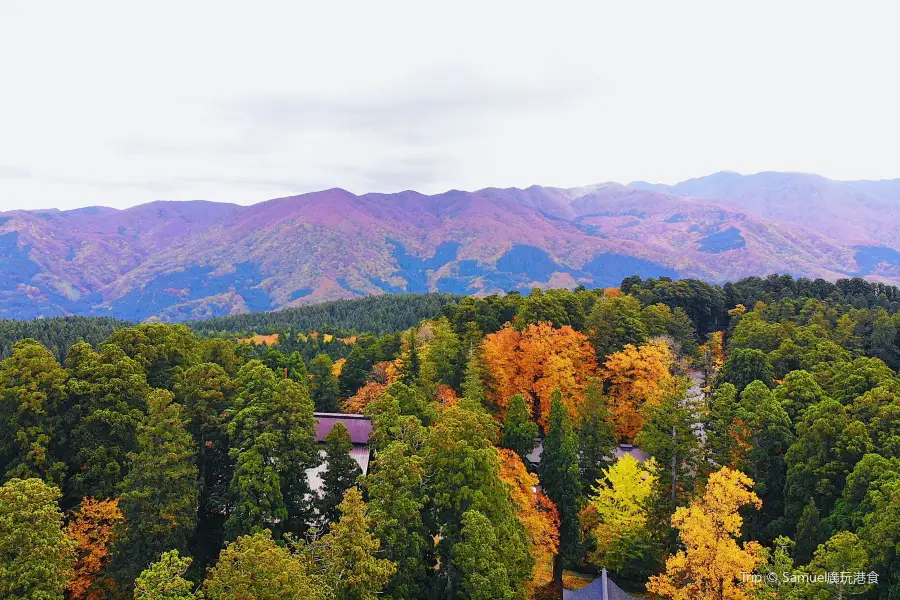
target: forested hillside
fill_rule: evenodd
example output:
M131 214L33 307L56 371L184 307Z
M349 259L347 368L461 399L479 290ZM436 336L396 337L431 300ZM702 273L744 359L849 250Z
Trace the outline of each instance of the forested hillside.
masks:
M324 599L465 600L559 598L567 569L594 575L605 567L620 586L651 598L736 600L853 598L894 600L900 591L900 289L855 279L831 283L771 275L717 286L694 280L626 278L618 288L536 291L484 297L388 297L194 325L64 321L58 338L41 323L2 322L4 339L18 338L0 365L0 598L181 600ZM371 417L374 454L367 476L359 476L346 428L336 426L326 438L322 489L314 493L306 471L322 463L315 436L316 412L359 412ZM279 334L275 345L239 344L234 338L256 333ZM75 337L89 338L68 348L62 361L56 354ZM622 453L620 443L634 444L642 453Z

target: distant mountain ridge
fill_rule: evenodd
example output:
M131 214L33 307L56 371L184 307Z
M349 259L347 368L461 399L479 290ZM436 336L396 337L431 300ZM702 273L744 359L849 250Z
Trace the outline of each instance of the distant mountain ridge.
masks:
M672 185L607 183L568 189L543 187L451 191L429 196L414 192L355 195L338 188L244 206L204 201L155 202L123 210L95 207L66 211L15 211L0 213L0 317L29 318L66 314L100 315L135 320L181 320L257 311L388 292L492 293L538 286L612 286L628 275L702 278L713 282L775 272L829 279L856 275L900 284L900 180L839 182L812 175L789 173L740 174L724 172Z

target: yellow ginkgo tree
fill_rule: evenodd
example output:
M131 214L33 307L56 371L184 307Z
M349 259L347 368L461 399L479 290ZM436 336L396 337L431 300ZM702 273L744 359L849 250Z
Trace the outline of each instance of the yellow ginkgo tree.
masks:
M762 547L757 542L738 543L743 520L739 512L742 507L749 505L759 509L762 503L752 489L754 482L743 473L725 467L710 476L704 493L688 507L677 508L671 523L678 529L684 549L667 560L665 573L650 578L647 587L649 592L674 600L749 600L748 591L754 586L749 576L763 559Z

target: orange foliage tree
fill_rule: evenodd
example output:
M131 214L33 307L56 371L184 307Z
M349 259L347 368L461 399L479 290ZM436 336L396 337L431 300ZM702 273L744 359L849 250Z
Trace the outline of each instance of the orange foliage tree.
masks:
M739 510L745 506L761 507L761 500L752 490L754 482L743 473L725 467L710 476L704 494L693 502L691 506L678 508L672 518L672 525L678 529L684 548L666 561L666 573L651 577L647 585L647 591L672 600L749 600L750 596L747 592L754 586L744 575L752 572L763 559L762 546L752 541L741 545L737 543L744 522Z
M370 381L357 391L355 395L343 401L341 408L343 412L354 414L362 414L369 403L376 399L387 389L388 385L374 381Z
M558 550L559 538L559 516L555 505L545 494L537 489L539 482L537 476L527 471L521 459L514 451L506 449L498 449L500 466L500 478L509 485L510 495L515 507L517 517L524 526L528 536L530 553L535 562L530 585L532 590L552 582L554 557Z
M84 498L79 509L73 512L73 516L67 527L67 535L76 542L77 560L74 569L74 575L68 585L71 600L99 600L106 597L106 591L113 587L112 581L100 576L103 568L107 563L115 526L125 519L119 507L119 499L97 500L91 498Z
M557 389L561 392L563 400L570 412L575 414L588 378L596 374L597 368L595 353L586 336L567 325L556 329L550 323L529 324L521 333L508 324L498 332L486 336L482 344L484 362L491 379L491 399L498 408L501 419L511 397L520 393L525 397L532 413L540 424L546 428L552 393Z
M658 405L671 381L670 367L673 360L673 352L664 340L653 340L639 347L629 344L622 350L609 355L604 367L604 374L609 385L608 396L615 426L615 432L619 439L632 440L642 430L644 422L642 410L646 404Z

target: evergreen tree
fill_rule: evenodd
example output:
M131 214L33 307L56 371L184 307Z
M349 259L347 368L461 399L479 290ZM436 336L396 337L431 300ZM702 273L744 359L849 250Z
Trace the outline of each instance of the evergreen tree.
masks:
M75 561L74 542L66 536L63 527L63 515L57 503L61 494L58 488L49 486L38 478L23 479L13 478L0 487L0 598L12 600L61 600Z
M340 389L338 380L333 371L333 360L326 354L318 354L310 363L309 369L310 383L309 387L315 410L319 412L336 413L341 411L339 405Z
M231 445L230 455L236 462L234 475L229 486L235 507L226 524L226 534L231 539L245 533L260 531L267 528L285 532L301 532L313 515L309 504L310 492L306 471L318 465L320 460L314 436L315 422L312 403L305 388L288 378L279 378L259 361L251 361L241 368L237 379L241 389L234 401L235 412L228 427L228 434Z
M321 559L324 567L322 575L333 591L335 600L376 600L396 570L396 565L389 560L378 557L380 546L379 540L373 536L371 519L366 515L366 506L358 489L350 488L339 506L340 519L331 526L328 533L313 544L313 553Z
M338 517L338 507L347 492L354 484L361 473L359 466L349 454L353 446L350 435L343 423L337 422L325 438L325 459L326 467L322 475L322 483L321 496L318 503L319 515L323 523L333 523Z
M584 392L584 399L579 409L580 416L578 424L578 456L583 490L590 490L603 476L603 472L613 459L618 445L615 437L611 412L607 407L600 380L591 379Z
M405 353L402 358L402 366L400 370L400 382L410 386L414 386L418 384L421 372L421 363L415 329L411 329L407 337L407 347Z
M518 394L510 398L509 405L504 420L502 435L501 446L514 451L522 458L523 462L528 463L528 456L534 449L539 427L532 420L522 395Z
M641 303L633 297L627 295L614 298L603 295L597 300L587 320L586 327L589 339L596 351L598 363L603 364L606 360L607 356L622 349L629 344L638 346L646 342L648 336L645 324L641 319Z
M822 539L823 534L819 511L811 497L808 502L804 507L797 523L796 546L794 557L799 564L805 564L809 562Z
M487 398L484 382L485 377L483 364L474 346L469 350L462 387L463 394L466 399L481 406L486 406Z
M398 567L396 572L384 590L384 596L393 600L402 600L424 596L428 586L428 570L427 553L431 546L422 518L422 512L428 501L423 488L424 474L422 457L412 453L410 447L402 442L393 442L377 454L371 473L364 480L364 487L370 499L368 507L373 526L373 532L380 541L384 556Z
M511 600L516 597L516 591L503 562L497 560L497 550L499 541L491 523L484 515L474 509L463 514L460 541L453 546L452 552L454 565L462 573L459 592L455 597L461 600Z
M150 390L140 365L115 345L104 345L98 354L89 344L81 343L72 346L66 360L70 375L67 385L68 395L66 421L69 431L66 445L72 474L66 485L68 499L72 504L84 497L115 498L117 485L125 474L126 454L137 450L136 434L147 408L146 399Z
M578 460L578 445L568 412L559 392L555 391L552 396L549 423L549 430L543 444L543 451L538 470L539 477L545 494L556 504L560 519L560 535L559 554L554 564L554 579L561 582L563 562L574 560L577 556L581 529L579 515L582 499L581 476Z
M148 413L137 434L138 450L128 455L130 469L120 485L121 508L125 518L124 530L115 545L115 554L109 566L120 585L128 587L146 567L168 549L186 550L188 538L194 533L198 504L198 473L195 465L192 438L185 428L185 418L182 406L174 402L171 393L163 390L154 390L148 396Z
M16 343L10 357L0 362L0 463L5 479L37 477L60 484L65 474L65 463L61 460L54 442L63 435L60 412L65 395L66 372L57 362L52 353L35 340L27 339Z
M736 348L725 363L717 378L717 386L727 382L733 384L739 393L748 385L754 381L758 380L764 383L769 388L773 387L773 372L765 353L761 350L748 348Z

